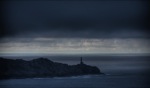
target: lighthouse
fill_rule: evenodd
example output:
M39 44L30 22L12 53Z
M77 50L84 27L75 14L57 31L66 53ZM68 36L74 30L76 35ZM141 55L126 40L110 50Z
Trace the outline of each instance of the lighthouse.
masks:
M82 56L80 59L80 64L84 64L82 60Z

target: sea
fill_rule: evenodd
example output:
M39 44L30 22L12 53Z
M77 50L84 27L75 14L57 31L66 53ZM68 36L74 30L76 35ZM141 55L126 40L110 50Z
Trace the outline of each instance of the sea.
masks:
M35 78L15 79L10 79L0 80L0 88L150 88L150 56L119 56L112 56L92 55L58 55L42 56L40 55L40 57L44 57L55 62L65 63L71 65L77 64L80 62L80 58L82 57L84 63L89 65L96 66L105 74L103 75L87 75L79 76L63 77L43 78ZM2 56L11 59L20 59L29 60L38 58L39 56Z

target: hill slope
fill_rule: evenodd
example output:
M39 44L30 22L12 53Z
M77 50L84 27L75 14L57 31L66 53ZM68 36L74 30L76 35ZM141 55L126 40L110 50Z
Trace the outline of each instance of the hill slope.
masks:
M35 59L28 61L26 61L21 59L11 60L13 59L0 58L0 79L13 78L25 78L42 77L48 77L63 76L61 77L66 76L73 76L80 75L97 74L102 74L98 68L94 66L90 66L85 64L80 64L82 63L75 65L71 65L55 62L52 61L46 58L41 58Z

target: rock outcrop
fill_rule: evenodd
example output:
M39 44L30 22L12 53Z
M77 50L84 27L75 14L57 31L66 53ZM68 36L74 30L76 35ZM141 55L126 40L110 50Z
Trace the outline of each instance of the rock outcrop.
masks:
M41 58L35 59L28 61L27 61L20 59L13 60L13 59L0 58L0 79L15 78L26 78L43 77L56 77L73 76L81 75L96 74L102 74L98 68L94 66L90 66L83 63L83 62L79 64L75 65L71 65L55 62L52 61L46 58Z

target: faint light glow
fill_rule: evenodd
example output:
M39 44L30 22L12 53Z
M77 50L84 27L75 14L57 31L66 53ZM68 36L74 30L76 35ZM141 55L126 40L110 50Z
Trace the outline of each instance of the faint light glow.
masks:
M119 54L124 53L149 53L150 51L150 49L148 48L150 44L149 39L140 39L136 38L120 39L119 38L113 39L93 39L75 38L34 38L30 39L26 38L18 38L14 39L7 39L3 41L0 42L0 53L57 53L62 53L66 54L73 53L77 54L80 53L90 53L111 54L115 53Z

